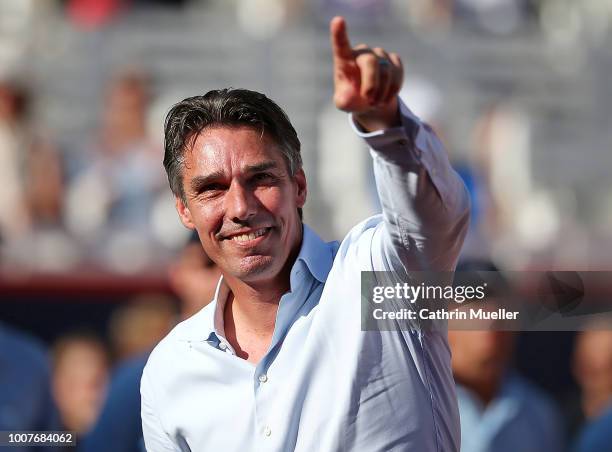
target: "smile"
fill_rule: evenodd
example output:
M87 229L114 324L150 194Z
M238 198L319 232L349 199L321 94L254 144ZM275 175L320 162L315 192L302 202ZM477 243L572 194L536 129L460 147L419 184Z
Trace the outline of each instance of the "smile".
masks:
M229 239L235 242L242 243L251 241L266 234L271 228L264 227L250 232L230 237Z

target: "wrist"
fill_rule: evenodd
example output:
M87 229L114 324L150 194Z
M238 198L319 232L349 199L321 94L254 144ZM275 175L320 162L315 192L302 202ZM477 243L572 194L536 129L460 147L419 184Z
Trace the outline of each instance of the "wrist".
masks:
M379 130L383 130L400 126L401 122L398 97L396 95L390 102L380 107L376 107L370 110L358 113L354 111L353 117L357 124L363 128L367 132L373 132Z

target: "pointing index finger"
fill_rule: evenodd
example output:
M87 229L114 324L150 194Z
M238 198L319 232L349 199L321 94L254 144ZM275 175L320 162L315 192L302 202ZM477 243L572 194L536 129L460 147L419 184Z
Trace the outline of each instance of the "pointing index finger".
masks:
M330 21L330 31L334 60L353 60L353 54L347 32L346 23L343 17L337 16Z

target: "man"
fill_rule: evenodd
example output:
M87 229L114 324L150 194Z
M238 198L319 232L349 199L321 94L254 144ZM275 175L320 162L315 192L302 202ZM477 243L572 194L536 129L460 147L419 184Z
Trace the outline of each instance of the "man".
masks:
M577 335L573 361L573 371L582 391L582 410L585 417L585 422L576 440L573 448L574 452L594 452L609 449L612 442L612 333L609 322L601 321L594 321L586 324L585 329Z
M450 330L449 341L451 346L453 371L456 382L461 423L462 439L461 452L504 452L517 451L526 452L549 451L562 452L564 440L558 410L552 400L533 384L511 369L510 363L514 346L513 332L489 330L478 331Z
M383 213L354 227L342 243L325 243L307 226L301 223L301 209L305 202L307 186L299 152L299 139L283 111L265 96L247 90L220 90L182 101L171 110L166 121L165 164L182 223L198 232L203 248L222 272L213 303L174 329L151 354L141 381L143 431L148 451L351 451L457 451L459 447L459 423L446 334L439 331L360 331L360 271L387 270L399 273L426 268L452 271L467 227L469 208L465 188L451 168L439 141L397 98L403 76L400 58L379 48L350 47L344 20L336 17L331 21L336 107L351 113L355 128L371 147Z

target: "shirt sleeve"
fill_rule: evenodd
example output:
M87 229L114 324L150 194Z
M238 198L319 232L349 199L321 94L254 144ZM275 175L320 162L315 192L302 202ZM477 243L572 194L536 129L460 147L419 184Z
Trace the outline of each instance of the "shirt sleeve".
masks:
M165 431L160 421L159 414L156 410L154 402L154 393L152 385L149 379L145 368L141 382L141 407L142 427L145 446L147 452L178 452L181 450L175 446L170 437Z
M395 270L416 271L420 270L449 271L454 269L469 223L469 196L463 182L451 166L443 145L430 127L418 119L400 99L401 126L389 129L366 133L362 131L351 116L350 121L355 132L367 142L373 159L377 190L383 212L382 247L382 256L372 256L376 270ZM381 263L376 265L377 257Z

